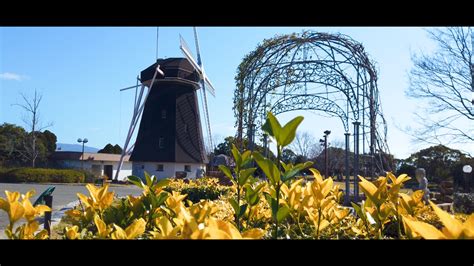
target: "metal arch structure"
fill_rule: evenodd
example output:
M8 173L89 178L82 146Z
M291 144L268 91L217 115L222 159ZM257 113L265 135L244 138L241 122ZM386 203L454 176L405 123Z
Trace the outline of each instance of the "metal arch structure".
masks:
M373 63L361 44L346 35L325 33L310 31L277 36L273 38L264 40L256 49L247 55L239 66L235 79L237 87L234 93L234 112L236 119L237 139L241 144L244 133L249 140L249 149L253 149L255 134L266 137L254 127L261 128L267 112L271 111L276 114L297 110L316 110L341 119L346 135L349 134L351 121L354 125L354 130L355 174L358 174L358 162L359 138L362 138L362 151L366 154L366 147L370 153L371 163L370 175L375 176L374 167L380 172L384 171L382 162L376 162L376 152L389 153L386 140L387 128L380 104L380 96L377 85L377 72ZM359 127L363 131L359 135Z
M276 115L286 112L298 110L317 110L326 112L332 116L336 116L340 118L343 124L346 133L349 129L349 124L347 124L347 117L345 111L332 101L324 97L323 97L317 95L305 94L302 95L292 95L281 99L273 105L269 111Z

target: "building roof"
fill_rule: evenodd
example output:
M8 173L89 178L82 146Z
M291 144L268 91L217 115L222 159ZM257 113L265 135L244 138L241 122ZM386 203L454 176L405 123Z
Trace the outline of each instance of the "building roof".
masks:
M97 153L92 153L84 152L84 160L87 161L106 161L119 162L120 160L121 155L119 154ZM52 159L57 160L83 160L82 157L82 152L57 151L52 155ZM125 155L127 156L124 156L124 161L129 161L129 155Z

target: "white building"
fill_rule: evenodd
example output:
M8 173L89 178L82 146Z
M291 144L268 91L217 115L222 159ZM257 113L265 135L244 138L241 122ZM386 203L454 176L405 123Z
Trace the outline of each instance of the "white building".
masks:
M130 162L128 155L124 157L123 164L118 177L119 181L126 181L128 176L133 175L140 177L144 180L144 173L145 171L151 175L155 175L159 179L175 177L181 177L192 178L201 177L203 172L206 170L205 165L198 163L185 163L149 162ZM92 153L84 152L84 160L82 157L82 152L56 151L53 158L59 165L66 168L81 169L89 170L95 174L107 176L110 181L115 177L121 154Z
M155 175L159 179L174 177L189 178L195 178L202 177L202 173L206 171L205 165L198 163L187 163L165 162L133 162L132 170L132 174L139 177L144 178L144 174L145 170L149 175ZM121 176L121 171L125 168L122 167L120 174Z
M88 170L98 175L103 175L107 176L109 180L112 180L115 176L117 170L120 159L120 154L92 153L85 152L82 158L82 152L56 151L53 156L53 158L60 166L68 168L79 169L83 169ZM119 173L119 180L125 181L129 175L132 175L132 163L128 160L130 156L125 156L122 168Z

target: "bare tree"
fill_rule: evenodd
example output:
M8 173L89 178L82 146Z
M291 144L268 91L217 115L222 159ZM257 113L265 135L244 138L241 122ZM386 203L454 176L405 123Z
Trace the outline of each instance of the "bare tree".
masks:
M334 140L329 142L329 146L335 148L339 148L344 149L345 147L345 141L340 139L334 139Z
M310 133L306 132L297 132L295 138L295 139L290 145L290 149L292 150L298 155L308 158L316 157L322 151L322 147L320 145Z
M20 94L23 100L23 104L14 104L17 106L21 107L26 113L22 120L25 124L29 133L25 139L24 148L20 153L27 161L31 162L31 166L35 168L35 162L40 152L38 148L37 141L37 133L43 130L48 127L52 126L52 123L48 123L45 127L40 122L40 116L39 109L42 98L42 95L35 90L33 98L29 98L21 92Z
M416 54L411 57L415 67L410 71L410 86L406 93L410 97L421 100L425 99L427 104L422 113L415 114L421 127L413 129L408 129L408 133L414 137L415 141L433 144L465 143L471 143L474 139L474 99L468 99L474 92L474 72L473 57L474 35L472 28L460 27L441 29L428 31L430 38L436 42L438 48L432 55Z

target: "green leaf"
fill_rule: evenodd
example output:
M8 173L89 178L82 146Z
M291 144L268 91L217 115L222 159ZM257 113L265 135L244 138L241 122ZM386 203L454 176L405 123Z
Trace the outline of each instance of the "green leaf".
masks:
M233 144L232 143L232 147L231 151L233 155L236 166L236 167L240 168L240 167L242 163L242 157L236 146Z
M291 169L292 165L291 163L287 164L282 161L280 161L280 163L283 167L284 170L287 171L290 169Z
M155 186L154 184L154 188L158 188L167 186L171 181L170 179L166 178L164 179L162 179L157 182Z
M254 193L250 196L249 201L249 203L252 207L253 206L257 205L260 199L260 198L258 193Z
M130 182L141 188L145 187L144 186L143 182L142 181L139 177L132 175L127 177L129 181Z
M281 178L283 182L285 182L289 180L295 176L301 171L309 167L314 163L311 162L305 162L307 163L302 163L295 166L294 166L283 174Z
M272 185L274 186L280 182L280 172L275 164L270 160L264 157L258 152L255 151L253 154L254 159L265 174L269 179Z
M366 221L366 216L364 212L362 211L361 207L353 202L351 202L351 204L358 215L363 221Z
M252 152L249 150L247 150L243 152L241 156L241 160L242 160L241 164L241 168L244 168L246 164L252 160L251 156Z
M280 141L279 145L283 147L287 146L288 145L294 140L296 132L296 130L300 123L303 121L304 117L300 116L298 116L289 122L281 129L280 136Z
M245 198L248 203L250 201L250 197L256 192L249 186L247 185L243 188L245 188Z
M169 193L165 192L161 192L157 197L156 206L160 206L160 205L164 204L164 203L169 196Z
M234 179L230 170L227 166L223 165L219 165L218 167L226 176L232 180Z
M255 172L256 168L247 168L249 169L245 169L241 170L238 178L238 182L240 186L244 185L247 181L250 175L251 175Z
M259 200L259 198L258 191L253 190L251 187L247 187L246 190L246 199L249 204L249 205L253 206L257 204Z
M265 123L262 127L262 130L267 133L268 133L268 135L273 137L277 140L277 144L279 144L279 135L282 128L280 124L274 115L270 112L267 113L267 118Z
M254 190L256 191L254 192L259 192L264 186L265 188L265 183L263 182L258 185L257 186Z
M229 202L232 206L234 210L234 212L236 215L240 213L240 207L236 200L234 198L230 198L229 201Z
M150 177L150 176L145 170L144 173L146 181L146 185L149 187L151 187L153 183L154 179L154 175L153 177Z
M248 205L246 204L240 206L240 210L238 216L238 217L242 217L244 215Z
M161 209L169 215L167 216L174 217L176 216L176 213L170 208L165 205L161 205L160 208Z
M275 220L277 216L277 210L278 208L276 199L271 196L270 194L266 193L265 194L266 199L270 206L272 211L272 216Z
M289 214L290 210L288 207L289 206L283 205L285 206L280 207L277 213L276 218L277 216L277 221L280 222L284 220L287 216Z

